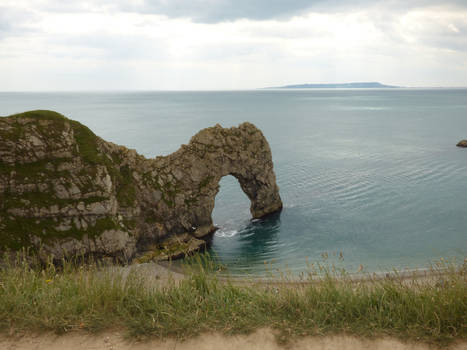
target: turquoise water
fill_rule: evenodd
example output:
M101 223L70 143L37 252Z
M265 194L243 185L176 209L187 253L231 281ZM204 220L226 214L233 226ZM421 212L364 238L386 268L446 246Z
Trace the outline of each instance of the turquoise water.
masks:
M107 140L128 146L149 157L173 152L200 129L218 123L227 127L249 120L263 131L271 146L277 179L284 204L282 213L262 221L251 221L248 201L235 179L229 176L222 179L213 215L215 224L220 227L213 240L212 250L233 274L249 273L260 274L272 268L299 272L306 268L307 261L321 261L325 255L331 261L337 261L341 252L344 258L338 265L355 272L362 264L367 271L380 271L395 268L422 268L440 257L456 257L462 260L467 254L467 150L454 147L458 141L467 137L467 89L412 89L366 90L269 90L221 92L41 93L0 93L0 116L32 109L53 109L87 125L97 134Z

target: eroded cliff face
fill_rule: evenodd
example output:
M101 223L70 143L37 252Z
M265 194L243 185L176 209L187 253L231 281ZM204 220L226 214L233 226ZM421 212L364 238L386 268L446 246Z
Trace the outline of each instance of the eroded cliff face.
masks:
M221 177L230 174L237 178L243 190L250 199L252 217L258 218L282 209L282 204L274 174L270 148L260 130L250 123L227 129L218 125L202 130L176 152L168 156L147 159L128 149L103 140L95 135L86 126L50 111L32 111L0 119L0 250L16 250L27 247L41 250L41 254L50 255L57 259L79 255L107 257L125 261L165 241L181 240L194 249L202 246L200 239L206 239L214 230L211 216Z

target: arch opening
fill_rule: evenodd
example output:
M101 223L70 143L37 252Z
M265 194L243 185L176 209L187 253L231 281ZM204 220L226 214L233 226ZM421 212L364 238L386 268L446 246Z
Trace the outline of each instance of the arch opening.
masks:
M232 175L227 175L222 177L219 183L219 190L215 198L214 208L211 215L214 224L218 229L215 236L223 236L227 237L235 235L240 230L248 225L252 218L251 212L250 211L251 201L241 187L239 180Z
M211 215L214 225L217 229L210 240L209 251L216 262L225 267L231 272L235 274L241 271L248 272L251 266L274 256L277 245L280 226L280 212L277 211L260 219L254 217L251 209L254 205L255 198L249 198L247 190L248 182L244 180L243 187L240 179L233 174L229 174L222 177L218 183L218 191L214 199L214 207Z

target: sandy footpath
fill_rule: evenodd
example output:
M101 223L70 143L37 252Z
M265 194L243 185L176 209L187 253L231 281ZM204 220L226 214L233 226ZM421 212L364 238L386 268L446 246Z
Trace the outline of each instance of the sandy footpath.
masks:
M278 349L315 350L329 350L333 349L348 350L366 349L371 350L421 350L436 349L435 347L424 344L406 343L390 338L368 340L347 336L305 337L301 338L283 347L276 342L273 332L267 329L263 329L249 335L227 336L216 334L207 334L184 341L168 340L151 340L143 342L134 342L126 340L119 332L109 332L98 335L91 335L77 332L59 336L52 334L30 335L19 337L0 336L0 350L80 350L84 349L89 350L186 350L190 349L201 350L274 350ZM454 350L467 350L467 342L453 344L449 349Z

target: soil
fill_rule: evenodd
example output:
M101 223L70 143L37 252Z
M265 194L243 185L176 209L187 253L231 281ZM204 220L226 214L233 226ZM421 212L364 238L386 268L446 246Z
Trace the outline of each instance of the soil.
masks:
M75 332L63 335L48 334L16 336L0 335L0 350L39 350L43 349L52 350L145 350L186 350L190 349L203 350L232 350L236 349L247 350L277 350L281 349L308 350L329 350L333 349L348 350L366 349L371 350L429 350L436 349L436 347L421 343L405 343L399 340L392 338L363 339L355 337L342 335L317 337L304 337L282 345L278 344L273 332L268 329L262 329L250 335L227 336L220 334L206 334L183 341L173 339L163 340L155 339L144 341L132 341L124 338L122 334L116 331L97 335ZM450 350L467 350L467 342L460 342L449 347Z

